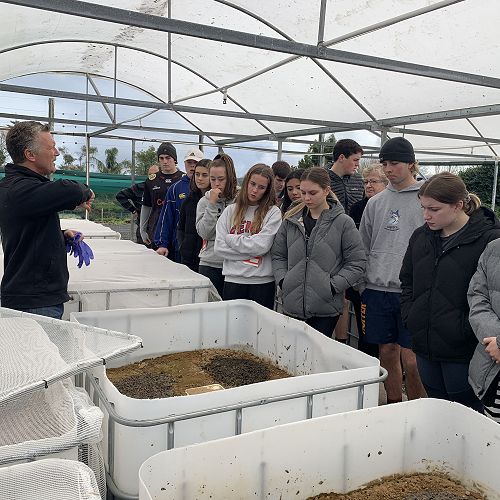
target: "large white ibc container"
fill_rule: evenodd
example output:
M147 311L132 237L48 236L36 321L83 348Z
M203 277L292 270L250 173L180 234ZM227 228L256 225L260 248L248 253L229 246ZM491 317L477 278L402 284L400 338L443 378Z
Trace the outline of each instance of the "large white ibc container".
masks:
M132 495L138 493L137 473L142 462L154 454L173 446L179 446L231 436L238 432L247 432L267 427L378 404L378 383L363 384L380 380L380 369L378 360L326 337L300 321L289 318L249 301L239 300L188 305L159 309L127 310L72 314L72 319L82 323L140 335L144 346L140 351L108 363L107 367L119 366L167 353L209 348L240 347L273 361L296 377L270 381L204 394L149 400L132 399L121 394L106 376L105 367L93 371L104 397L114 405L114 411L121 417L138 421L180 417L184 414L231 407L230 411L175 422L175 427L164 424L155 426L150 422L147 427L132 427L116 424L113 430L115 442L107 443L109 429L105 429L104 442L112 456L110 475L120 490ZM354 386L364 385L364 391L355 386L336 392L321 393L307 397L303 393L329 388L339 388L344 384ZM299 393L301 397L262 404L273 398L278 399ZM111 409L101 404L106 420ZM250 406L241 410L235 409L237 405Z
M493 421L461 405L441 400L424 399L414 401L340 414L263 430L232 438L162 452L144 462L139 471L140 500L243 499L303 499L326 492L347 493L375 479L389 475L439 471L447 473L468 487L481 488L488 500L500 500L500 476L497 471L500 460L500 427Z
M110 239L117 240L121 239L121 234L102 224L85 219L61 218L60 221L61 229L65 230L69 229L78 231L82 233L86 239Z
M68 256L69 281L68 291L73 300L66 303L63 319L68 319L71 312L86 311L102 311L110 309L156 307L203 302L208 302L212 286L209 279L146 248L140 245L118 240L103 241L95 240L88 242L93 251L95 257L89 266L77 267L75 258Z

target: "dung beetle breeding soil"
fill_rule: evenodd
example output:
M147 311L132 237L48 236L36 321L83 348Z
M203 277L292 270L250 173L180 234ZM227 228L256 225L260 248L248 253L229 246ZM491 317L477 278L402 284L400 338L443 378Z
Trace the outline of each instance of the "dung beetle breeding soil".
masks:
M345 494L331 493L325 493L310 498L307 500L470 500L475 499L486 500L486 497L476 491L468 489L445 474L437 473L416 473L405 475L394 475L371 482L365 487Z
M146 359L136 363L117 368L107 368L107 376L122 394L137 399L150 399L184 395L186 389L213 384L219 384L226 388L236 387L269 380L284 378L292 376L269 361L242 350L226 349L204 349L169 354L155 358Z

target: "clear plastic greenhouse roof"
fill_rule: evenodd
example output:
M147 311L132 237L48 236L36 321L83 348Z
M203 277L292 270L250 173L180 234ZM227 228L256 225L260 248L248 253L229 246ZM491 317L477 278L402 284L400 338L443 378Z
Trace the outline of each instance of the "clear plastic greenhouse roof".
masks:
M162 103L185 119L186 130L202 132L209 140L226 144L245 141L303 139L305 135L356 130L393 136L405 133L418 150L433 152L433 157L496 157L500 123L500 67L497 63L500 46L497 30L500 11L499 0L252 0L114 0L81 2L74 0L0 1L0 90L16 90L8 87L11 78L45 72L73 72L115 79L148 92L152 106L134 106L154 109L154 103ZM114 104L123 105L125 96L111 93L107 97L116 97Z

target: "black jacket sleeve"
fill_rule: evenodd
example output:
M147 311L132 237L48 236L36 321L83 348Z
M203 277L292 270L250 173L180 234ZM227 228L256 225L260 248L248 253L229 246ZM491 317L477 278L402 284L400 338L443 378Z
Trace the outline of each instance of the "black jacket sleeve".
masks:
M31 181L16 182L13 186L9 194L11 205L21 215L28 215L41 216L64 210L73 210L79 205L87 201L91 198L92 192L89 187L71 180L60 180L40 183L38 180Z
M401 304L401 315L403 323L406 325L409 313L412 307L413 295L413 276L412 247L415 234L410 239L408 247L405 254L400 272L399 278L401 282L401 287L402 291L400 300Z

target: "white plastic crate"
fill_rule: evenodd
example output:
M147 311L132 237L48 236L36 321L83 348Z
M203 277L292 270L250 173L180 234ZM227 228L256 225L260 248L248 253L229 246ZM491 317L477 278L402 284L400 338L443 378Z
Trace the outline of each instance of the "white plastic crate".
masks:
M114 426L114 443L107 443L107 430L103 443L111 445L112 461L110 474L121 491L131 494L138 493L137 472L140 465L145 459L169 446L180 446L234 435L238 424L243 432L358 408L376 406L378 402L378 384L366 385L361 393L358 387L264 404L259 403L272 398L281 398L293 394L330 388L338 388L344 384L360 385L379 378L380 369L378 360L326 337L300 321L289 318L249 301L232 301L188 305L159 309L144 309L80 313L71 315L73 319L86 324L141 335L144 348L135 353L109 363L107 367L120 366L167 353L209 348L242 347L262 357L272 360L296 376L205 394L149 400L137 400L122 395L106 377L105 368L93 371L106 399L113 403L116 414L127 419L152 420L253 402L255 406L242 409L240 417L236 410L175 422L175 436L169 435L167 425L139 427ZM106 419L108 410L101 405Z
M144 462L139 471L140 500L241 499L301 499L327 492L347 493L378 478L393 474L436 471L445 472L468 487L481 488L488 500L500 500L500 476L497 471L500 460L500 426L476 412L456 403L431 399L422 399L414 401L340 414L263 430L232 438L162 452Z
M156 307L203 302L208 302L212 286L209 279L140 245L118 240L102 241L95 240L87 242L92 248L95 258L88 267L77 268L74 257L68 257L68 266L70 274L68 290L73 299L65 304L64 320L68 318L71 312L86 311L102 311L110 309Z
M121 234L102 224L94 222L89 220L69 218L67 219L61 217L60 222L62 230L70 229L78 231L82 233L86 239L110 239L117 240L121 239Z

